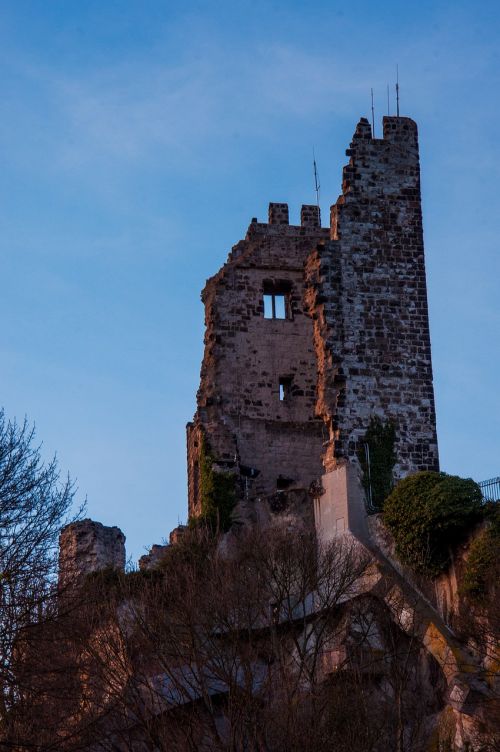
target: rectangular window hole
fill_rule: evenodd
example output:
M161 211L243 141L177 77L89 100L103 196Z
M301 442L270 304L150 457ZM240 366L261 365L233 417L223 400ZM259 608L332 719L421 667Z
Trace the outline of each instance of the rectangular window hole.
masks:
M264 294L263 298L264 304L264 316L266 319L270 319L274 318L273 313L273 296L268 294Z
M284 319L288 318L287 312L288 310L288 302L285 295L277 294L263 294L264 308L264 317L267 319Z
M292 392L292 377L280 377L279 382L279 397L280 401L285 401L291 398Z
M263 289L264 317L268 319L284 319L291 318L290 297L291 287L291 283L285 280L281 281L264 280Z
M278 491L283 491L287 489L294 483L294 478L286 477L280 474L276 481L276 487Z
M287 318L286 313L286 303L284 295L274 295L275 313L274 318L283 319Z

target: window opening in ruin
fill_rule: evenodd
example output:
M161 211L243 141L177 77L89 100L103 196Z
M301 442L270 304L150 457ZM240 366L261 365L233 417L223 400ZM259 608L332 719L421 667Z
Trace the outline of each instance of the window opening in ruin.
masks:
M269 319L274 318L273 313L273 296L264 294L263 298L264 304L264 318Z
M282 492L289 488L294 482L294 478L286 477L280 474L276 481L276 488L278 492Z
M290 311L290 292L291 286L288 281L280 282L265 281L263 293L264 313L264 317L268 319L284 319L291 318Z
M292 379L291 377L280 377L279 382L279 397L280 401L286 401L291 397Z
M288 318L287 313L287 300L285 294L264 294L264 317L268 319L284 319Z

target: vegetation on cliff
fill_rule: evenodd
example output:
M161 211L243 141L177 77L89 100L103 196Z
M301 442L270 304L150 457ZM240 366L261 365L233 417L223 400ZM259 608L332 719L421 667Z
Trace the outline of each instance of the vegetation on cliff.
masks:
M435 577L449 566L452 548L464 540L468 532L482 517L484 512L480 487L472 480L435 472L419 472L400 481L385 501L383 509L383 521L393 536L396 544L396 553L402 562L420 574Z
M491 590L499 580L500 570L499 552L500 536L500 509L495 504L485 508L486 526L473 541L470 545L463 573L460 590L462 594L478 605L484 605L487 600Z

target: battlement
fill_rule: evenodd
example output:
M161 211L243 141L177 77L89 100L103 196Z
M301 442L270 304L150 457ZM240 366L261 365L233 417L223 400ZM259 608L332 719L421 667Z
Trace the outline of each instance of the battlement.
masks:
M289 209L287 203L274 203L270 202L268 210L268 225L289 225ZM300 218L301 218L300 226L303 227L317 228L321 227L320 207L316 205L302 205Z
M386 116L383 120L383 138L373 138L371 125L366 118L361 118L356 127L350 146L346 151L350 163L343 167L342 180L342 195L337 204L354 202L362 194L374 197L382 193L386 198L386 202L392 201L391 196L395 197L397 201L402 201L405 189L413 189L413 193L406 192L406 200L420 200L418 132L416 123L409 118ZM331 217L332 237L336 238L337 219L333 213Z
M407 142L417 146L418 143L418 128L416 122L409 117L383 116L383 138L388 141L402 143Z
M289 211L287 203L269 203L268 216L268 224L279 224L289 225Z
M383 139L374 138L372 132L372 127L367 118L361 117L356 127L351 148L355 145L364 142L370 141L375 142L387 141L403 143L406 142L413 144L418 143L418 127L414 120L408 117L388 116L383 116Z
M321 218L320 207L316 205L302 205L300 213L300 225L290 224L289 217L289 208L287 203L276 203L270 202L268 209L268 222L259 222L256 217L252 218L248 231L249 233L256 232L288 233L285 228L290 228L290 234L302 234L300 230L310 230L315 232L321 229Z
M321 220L320 207L316 205L302 205L301 210L301 226L304 227L321 228Z

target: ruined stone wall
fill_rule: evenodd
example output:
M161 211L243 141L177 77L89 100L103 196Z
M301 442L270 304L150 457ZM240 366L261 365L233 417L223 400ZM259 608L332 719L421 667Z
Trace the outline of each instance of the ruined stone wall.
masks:
M217 469L233 471L239 475L241 468L254 468L260 472L254 480L242 480L243 488L252 497L274 493L279 478L295 486L308 486L321 472L323 423L315 414L316 390L316 373L311 320L304 310L304 264L311 250L319 241L328 239L328 230L320 228L318 207L302 207L301 226L288 225L288 208L286 204L270 204L268 223L251 222L245 239L232 248L227 262L218 273L208 281L202 295L205 306L205 351L198 394L198 407L194 422L188 425L189 514L199 513L199 452L203 433L217 462ZM286 318L265 318L263 295L276 290L286 298ZM287 397L280 401L280 378L286 380Z
M107 527L98 522L89 519L85 519L69 524L61 530L59 541L59 587L64 590L68 586L80 584L83 578L90 573L104 569L111 568L123 571L125 567L125 536L118 527Z
M384 139L373 139L368 121L361 118L347 153L350 160L343 173L343 193L331 210L331 242L317 248L308 261L308 304L315 323L315 348L318 361L318 414L322 414L328 427L329 445L325 454L325 469L332 470L340 458L354 459L372 415L394 421L397 434L397 453L396 478L419 470L438 470L438 459L421 212L418 141L416 124L408 118L384 117Z

